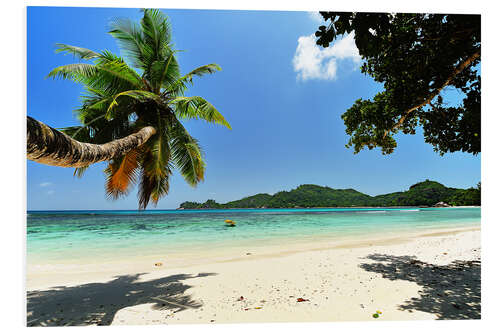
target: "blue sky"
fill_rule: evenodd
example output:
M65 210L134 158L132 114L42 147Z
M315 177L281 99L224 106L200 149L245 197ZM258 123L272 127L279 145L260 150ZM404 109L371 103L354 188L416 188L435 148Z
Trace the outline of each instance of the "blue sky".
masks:
M177 208L182 201L204 201L210 198L223 202L262 192L273 193L307 183L325 185L335 188L353 188L372 195L404 190L416 182L429 179L438 181L448 186L463 188L474 186L480 179L480 156L458 153L441 156L425 143L420 130L413 136L398 135L398 147L393 154L384 157L379 150L365 150L356 155L344 146L348 139L340 116L357 98L371 98L380 88L371 78L361 74L356 50L348 36L327 50L315 47L312 36L319 24L315 15L304 12L163 10L170 17L176 49L185 50L177 56L183 73L199 66L215 62L223 68L221 72L195 80L194 85L185 95L201 95L214 104L232 125L232 130L196 121L186 122L186 127L200 142L206 154L207 167L204 182L194 189L186 184L177 172L172 178L170 194L159 202L157 209ZM53 53L57 42L86 47L97 51L106 49L119 54L117 44L107 33L110 20L118 16L139 20L141 15L138 9L29 7L27 19L27 114L53 127L63 127L78 124L71 111L78 106L82 87L69 81L49 80L44 77L55 67L76 61L71 57ZM114 202L107 200L104 193L104 162L91 167L83 178L73 178L73 170L42 165L27 161L27 210L64 209L137 209L136 190L127 197Z

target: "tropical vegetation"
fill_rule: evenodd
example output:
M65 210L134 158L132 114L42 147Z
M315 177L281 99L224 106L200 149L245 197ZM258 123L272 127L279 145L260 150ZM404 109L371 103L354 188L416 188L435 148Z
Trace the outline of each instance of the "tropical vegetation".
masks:
M402 206L432 206L439 202L444 202L450 205L481 205L481 195L480 182L477 188L461 189L447 187L435 181L426 180L413 185L406 191L373 196L368 195L352 189L333 189L326 186L310 185L301 185L289 191L281 191L273 195L267 194L259 194L223 204L218 203L212 199L208 200L204 203L184 202L179 206L183 209L224 208L266 208L331 207L355 207L364 206L379 207Z
M189 185L195 186L204 179L205 163L202 150L198 142L184 127L182 120L199 119L231 128L229 124L213 105L201 97L183 95L194 78L219 71L220 67L214 63L202 66L182 75L176 57L178 51L173 48L169 19L159 10L145 9L139 24L128 19L118 19L112 22L110 33L118 42L123 58L106 50L97 52L81 47L58 43L57 52L74 55L80 62L58 67L49 73L47 77L67 79L83 85L85 90L81 105L75 112L82 125L63 128L62 132L80 142L100 145L133 135L146 128L152 128L147 139L112 156L108 156L106 190L108 197L116 199L129 193L134 184L138 184L139 209L145 209L150 202L157 204L158 200L169 193L169 179L176 167ZM75 175L81 176L89 165L83 164L75 169Z
M320 12L326 23L316 30L317 44L326 47L336 38L354 32L355 43L364 62L361 71L383 85L383 89L372 98L367 100L359 98L342 116L349 139L346 147L353 147L356 154L362 149L380 147L383 154L391 154L397 145L395 135L401 132L405 134L415 134L417 126L422 126L425 141L433 146L435 151L441 154L458 151L477 154L481 151L481 77L480 73L481 37L481 15L431 14L340 12ZM445 90L458 92L456 94L444 94Z

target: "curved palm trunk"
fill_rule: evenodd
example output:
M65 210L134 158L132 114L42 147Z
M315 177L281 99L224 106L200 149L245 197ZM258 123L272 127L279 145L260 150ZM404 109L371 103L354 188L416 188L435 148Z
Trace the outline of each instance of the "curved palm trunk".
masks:
M28 116L27 119L27 158L33 161L47 165L63 167L84 167L100 161L106 161L122 155L146 142L150 137L156 133L156 129L150 126L143 128L139 131L124 138L112 141L105 144L97 144L83 143L73 139L67 135L40 122Z

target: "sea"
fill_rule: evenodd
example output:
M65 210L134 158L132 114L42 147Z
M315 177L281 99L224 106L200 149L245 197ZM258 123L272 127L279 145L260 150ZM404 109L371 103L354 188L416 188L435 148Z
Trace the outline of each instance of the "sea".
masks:
M222 251L235 247L266 245L286 246L291 243L344 240L349 238L386 237L403 233L424 233L453 228L474 227L480 226L481 208L426 208L404 207L402 208L328 208L306 209L266 209L150 210L142 211L132 210L40 211L27 211L27 229L26 250L29 263L92 260L118 257L125 258L150 255L208 251L218 249ZM234 220L236 227L230 227L225 223L226 219Z

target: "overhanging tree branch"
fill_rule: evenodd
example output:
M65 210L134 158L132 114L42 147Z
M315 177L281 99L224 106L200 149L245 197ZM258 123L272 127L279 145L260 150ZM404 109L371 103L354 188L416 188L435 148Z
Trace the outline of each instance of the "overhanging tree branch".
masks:
M479 50L472 55L459 65L455 69L445 82L438 88L430 94L430 96L421 103L409 109L405 113L394 126L390 129L385 131L384 138L386 137L390 130L394 130L400 127L410 113L430 103L444 88L450 84L452 80L466 68L475 60L480 57L480 52Z

